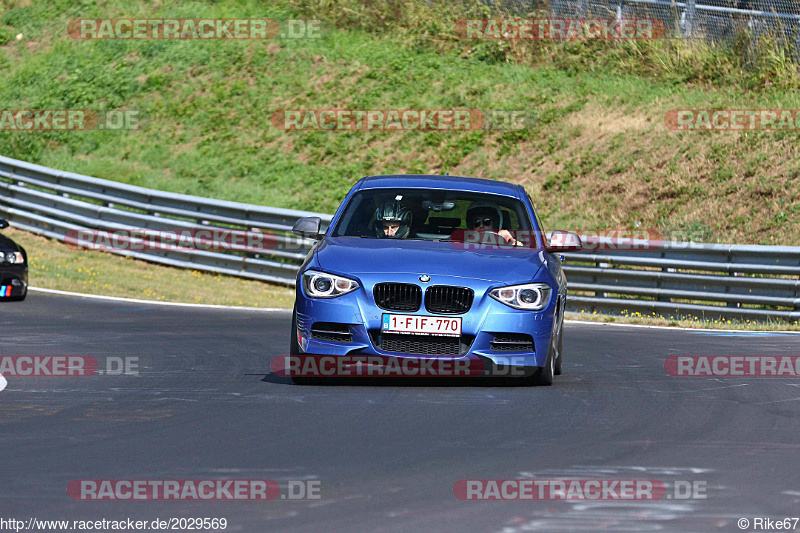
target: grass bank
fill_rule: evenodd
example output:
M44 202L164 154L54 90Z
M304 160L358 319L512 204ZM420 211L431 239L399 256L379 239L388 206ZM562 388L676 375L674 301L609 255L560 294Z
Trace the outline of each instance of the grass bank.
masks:
M581 228L634 227L689 230L697 239L722 242L800 244L800 145L797 132L679 132L665 127L665 113L678 108L800 108L791 64L777 60L759 68L750 68L733 53L675 41L624 43L536 43L532 45L466 41L455 38L450 23L455 16L477 13L456 4L431 8L419 2L393 3L375 1L287 2L224 1L171 4L120 1L31 3L24 0L2 0L0 55L0 100L5 108L135 109L143 114L140 131L0 132L0 153L59 168L148 187L268 205L332 212L350 185L366 174L432 172L502 179L523 184L538 203L547 227ZM262 41L83 41L69 38L65 28L74 17L325 17L321 38ZM522 131L288 132L275 128L268 119L276 110L331 107L359 109L442 108L522 110L536 117L530 127Z

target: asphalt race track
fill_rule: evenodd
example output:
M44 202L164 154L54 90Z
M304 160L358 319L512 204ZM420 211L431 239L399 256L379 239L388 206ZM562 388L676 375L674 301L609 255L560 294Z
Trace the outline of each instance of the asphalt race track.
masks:
M147 520L177 517L227 518L229 531L345 531L349 532L470 531L739 531L738 518L799 516L800 508L800 380L793 378L741 378L669 377L663 363L669 355L800 355L800 336L788 334L736 334L570 323L565 326L565 371L550 388L511 387L475 381L425 383L385 381L302 387L269 373L271 358L287 353L290 313L183 308L85 299L32 293L27 301L0 305L0 355L86 355L96 358L102 371L90 377L10 377L0 399L0 517L83 520ZM80 479L217 479L320 480L320 500L252 502L75 501L66 494L69 482ZM689 481L706 486L705 499L614 502L514 501L461 501L454 496L453 485L459 480L530 478L657 479L669 486ZM108 358L138 357L138 375L105 375Z

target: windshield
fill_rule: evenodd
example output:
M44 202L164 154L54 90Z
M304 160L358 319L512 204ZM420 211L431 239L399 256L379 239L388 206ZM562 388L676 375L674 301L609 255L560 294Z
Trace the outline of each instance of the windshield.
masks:
M478 230L496 233L504 231L517 232L531 230L531 224L525 205L516 198L482 193L421 189L370 189L354 194L331 235L335 237L386 238L396 238L420 240L452 240L467 232Z

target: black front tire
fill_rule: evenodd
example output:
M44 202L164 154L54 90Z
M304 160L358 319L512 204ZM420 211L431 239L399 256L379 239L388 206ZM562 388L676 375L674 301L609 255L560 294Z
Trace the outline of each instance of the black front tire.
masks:
M20 296L15 297L11 298L8 298L7 301L23 301L26 299L27 295L27 290Z
M544 366L540 368L528 378L528 384L536 386L551 386L553 383L555 372L555 361L556 357L555 350L555 342L551 342L547 357Z
M560 366L559 364L560 358L559 354L560 350L556 348L560 346L560 330L551 336L551 340L544 366L539 368L532 374L523 378L524 385L545 386L552 386L554 379L554 375L560 373ZM558 373L556 369L558 364ZM555 339L558 335L558 340Z
M562 322L559 330L556 357L554 368L554 375L562 375L563 355L563 317Z
M290 342L289 355L295 356L299 354L299 346L297 338L296 310L297 309L293 309L293 313L292 318L290 336Z

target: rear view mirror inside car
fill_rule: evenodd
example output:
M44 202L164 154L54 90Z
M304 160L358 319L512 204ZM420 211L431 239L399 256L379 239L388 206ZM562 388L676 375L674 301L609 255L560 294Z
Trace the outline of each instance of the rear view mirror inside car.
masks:
M455 209L456 203L452 201L434 202L427 200L422 202L422 206L426 209L430 211L440 212L443 211L449 211Z

